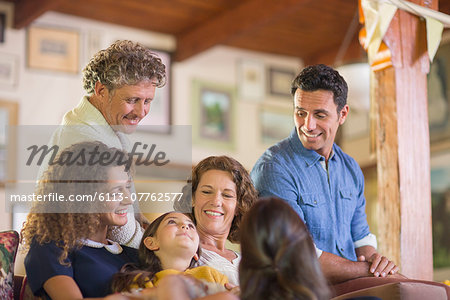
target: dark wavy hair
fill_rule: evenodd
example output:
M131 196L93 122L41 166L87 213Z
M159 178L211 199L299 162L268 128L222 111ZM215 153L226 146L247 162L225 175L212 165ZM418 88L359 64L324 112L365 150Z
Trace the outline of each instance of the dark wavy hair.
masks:
M239 272L241 295L241 300L274 299L296 300L301 299L309 300L316 299L329 299L330 295L326 280L321 270L316 254L312 239L304 223L294 210L283 200L272 197L258 200L244 217L241 226L241 252L242 256L239 268Z
M300 88L301 90L310 92L320 90L332 91L334 98L334 103L336 104L338 114L347 103L348 85L342 76L337 71L330 67L323 64L319 64L317 65L309 66L305 68L296 76L291 85L291 95L294 96L297 89Z
M127 40L118 40L111 45L106 49L100 51L94 55L83 71L83 86L87 93L93 93L95 88L95 83L99 82L106 86L110 92L125 85L135 85L143 81L152 80L156 80L156 85L160 87L164 86L166 79L166 73L165 66L160 58L148 48L137 43Z
M254 187L248 172L237 160L227 156L210 156L199 162L193 169L191 179L188 180L188 184L183 189L183 195L182 199L174 204L174 208L176 211L191 212L194 216L194 222L195 218L194 210L192 206L192 195L195 195L198 185L203 174L210 170L220 170L230 173L236 186L237 199L236 214L232 222L228 238L232 242L236 243L239 242L239 229L242 218L257 199L257 192Z
M131 263L125 264L118 273L113 276L112 283L112 292L117 292L130 291L131 284L134 283L140 288L145 288L145 283L152 280L156 273L162 271L161 261L153 251L147 248L144 242L145 238L150 237L154 237L161 223L169 214L174 213L174 210L163 214L154 220L147 228L144 233L138 250L139 260L139 265ZM197 262L193 257L188 268L193 268L197 266ZM199 244L197 251L198 258L201 254L201 249ZM193 221L192 215L184 213L187 216Z

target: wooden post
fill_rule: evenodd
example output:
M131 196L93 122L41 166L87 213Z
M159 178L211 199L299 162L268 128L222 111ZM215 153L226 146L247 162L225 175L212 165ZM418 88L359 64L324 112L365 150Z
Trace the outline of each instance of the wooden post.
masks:
M430 69L426 49L426 41L425 22L417 17L406 12L398 10L392 21L384 39L391 52L393 66L373 74L371 85L371 94L374 98L376 110L377 128L376 140L378 179L378 230L379 252L393 259L400 265L401 273L410 278L432 280L433 272L432 255L430 165L429 134L427 108L427 74ZM437 0L433 5L437 7Z

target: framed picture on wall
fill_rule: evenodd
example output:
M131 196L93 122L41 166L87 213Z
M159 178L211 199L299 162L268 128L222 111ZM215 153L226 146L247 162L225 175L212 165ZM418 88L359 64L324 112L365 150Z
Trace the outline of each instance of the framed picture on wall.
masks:
M448 228L450 228L450 210L449 206L450 200L450 153L445 151L431 154L430 164L431 174L431 191L432 213L433 260L434 269L443 268L450 268L450 241L448 238Z
M234 109L235 103L235 88L231 86L216 83L194 80L192 85L193 89L193 113L192 118L194 143L200 144L204 146L210 146L230 149L234 148L235 135L233 128Z
M433 148L443 143L450 141L450 35L446 35L446 37L442 42L430 67L430 71L427 78L428 90L428 109L429 123L431 147Z
M4 43L5 41L6 22L6 14L4 12L0 12L0 43Z
M0 86L13 86L16 84L17 80L18 66L17 67L18 61L17 56L13 55L4 53L0 53Z
M15 160L14 156L16 152L15 150L16 144L15 140L15 136L10 134L8 128L13 125L17 125L18 117L18 103L9 101L0 100L0 186L5 186L6 181L15 179L15 168L14 164Z
M166 67L166 84L160 88L156 88L154 100L151 103L149 114L139 123L137 130L142 131L165 134L170 134L171 116L171 68L171 54L167 52L158 50L151 50L159 56Z
M264 100L265 96L265 67L263 63L258 61L246 60L242 60L238 62L238 86L239 98L242 100L248 100L256 102L260 102Z
M27 33L27 64L29 68L41 69L66 72L71 73L78 73L79 65L79 33L75 31L56 28L30 27Z
M293 70L270 67L268 71L268 81L269 93L272 95L285 97L290 99L291 95L290 93L291 83L294 78L296 74Z
M433 266L435 270L435 274L445 274L438 269L447 270L450 266L450 241L448 238L448 229L450 225L450 210L449 206L450 200L450 52L450 33L446 32L443 36L440 46L430 66L430 70L427 76L428 110L430 137L430 170L432 217L433 257Z
M350 64L342 65L336 68L340 75L344 78L347 83L348 87L347 103L350 108L349 117L347 118L342 126L342 132L341 136L345 141L353 140L357 140L368 137L370 133L370 120L369 116L370 110L370 67L368 63L352 63Z
M377 167L376 163L368 165L362 166L361 165L361 169L364 175L364 195L366 199L366 210L367 220L371 232L376 235L378 234L378 226L377 209L378 201L377 203L378 190L377 171Z
M265 145L272 145L280 141L285 138L287 138L294 127L294 123L293 114L292 108L285 108L274 106L262 106L259 115L261 143Z

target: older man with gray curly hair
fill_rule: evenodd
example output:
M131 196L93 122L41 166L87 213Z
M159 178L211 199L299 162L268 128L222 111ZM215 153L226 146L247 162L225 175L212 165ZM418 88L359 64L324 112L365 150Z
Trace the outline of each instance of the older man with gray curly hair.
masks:
M144 46L128 40L118 40L106 49L100 51L94 55L83 71L83 86L87 93L76 107L64 115L60 128L53 134L50 145L57 145L61 151L72 144L84 141L99 141L110 147L130 151L131 145L126 135L134 132L139 122L148 114L151 103L155 96L155 88L164 86L166 79L165 66L157 55ZM138 248L143 232L141 225L136 219L133 212L129 211L127 224L113 231L110 236L112 240L131 247ZM47 169L48 164L42 164L40 171L40 175Z
M155 88L163 86L165 82L165 67L159 58L147 48L129 41L117 41L108 48L97 53L90 61L83 71L83 80L84 88L89 95L86 100L100 112L105 121L111 126L116 126L116 131L127 133L131 133L135 130L137 125L148 113L150 106L155 94ZM69 123L74 115L69 113L64 117Z

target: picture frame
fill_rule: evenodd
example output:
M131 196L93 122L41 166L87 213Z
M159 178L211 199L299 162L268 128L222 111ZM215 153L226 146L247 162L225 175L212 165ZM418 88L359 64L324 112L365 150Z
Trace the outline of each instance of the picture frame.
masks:
M16 136L10 133L9 126L14 126L18 124L18 103L16 102L1 100L0 98L0 186L5 186L6 182L10 181L14 178L16 173L14 164L15 160L15 152L16 142L15 140Z
M193 113L192 114L193 136L194 144L231 150L235 147L234 117L235 103L235 89L233 86L217 83L194 80L192 84Z
M291 83L295 76L296 75L294 70L285 69L273 67L268 68L268 82L269 94L274 96L278 96L285 97L290 99L291 95L290 93Z
M265 97L265 67L263 63L259 61L253 60L238 60L238 88L239 98L243 100L247 100L257 102L262 102Z
M288 137L294 127L294 121L293 112L292 108L288 108L273 106L262 106L259 113L260 131L260 139L262 144L266 146L272 145L277 143L282 140Z
M18 60L17 56L5 53L1 53L0 56L0 86L8 86L10 87L16 85L17 81L18 73Z
M102 43L105 33L101 31L97 30L90 30L84 34L83 35L84 39L83 40L84 47L84 51L82 51L83 54L82 65L87 65L92 57L103 48L103 43Z
M450 35L445 35L442 40L441 44L435 56L433 61L430 65L430 71L427 76L428 110L430 137L431 149L432 151L442 147L445 143L445 147L450 147Z
M450 200L450 153L447 151L441 151L443 152L431 153L430 165L431 191L432 219L433 252L433 264L435 269L450 267L450 244L448 238L448 229L450 225L450 211L448 208L448 204Z
M165 134L171 134L170 125L172 124L171 107L172 109L171 100L171 68L172 54L164 51L151 49L152 51L159 56L166 67L166 82L164 86L160 88L156 88L155 96L151 104L149 113L139 124L137 128L138 131Z
M347 103L350 110L349 114L342 126L342 139L347 140L345 141L357 140L368 137L370 134L370 108L370 67L368 63L363 62L342 65L336 68L339 73L345 80L348 86Z
M29 27L27 34L27 66L32 69L38 69L65 72L77 74L79 69L79 48L80 42L79 33L76 31L57 28L37 27Z
M2 12L0 12L0 43L4 43L5 41L6 23L6 13Z
M378 234L378 219L377 215L378 199L378 185L377 170L377 166L376 162L370 164L360 166L364 176L364 194L366 201L366 211L367 220L371 232L376 235Z
M370 125L369 112L364 110L355 109L351 109L351 113L348 118L346 118L345 122L342 126L343 131L342 134L342 138L349 140L355 140L360 139L366 137L370 134Z

